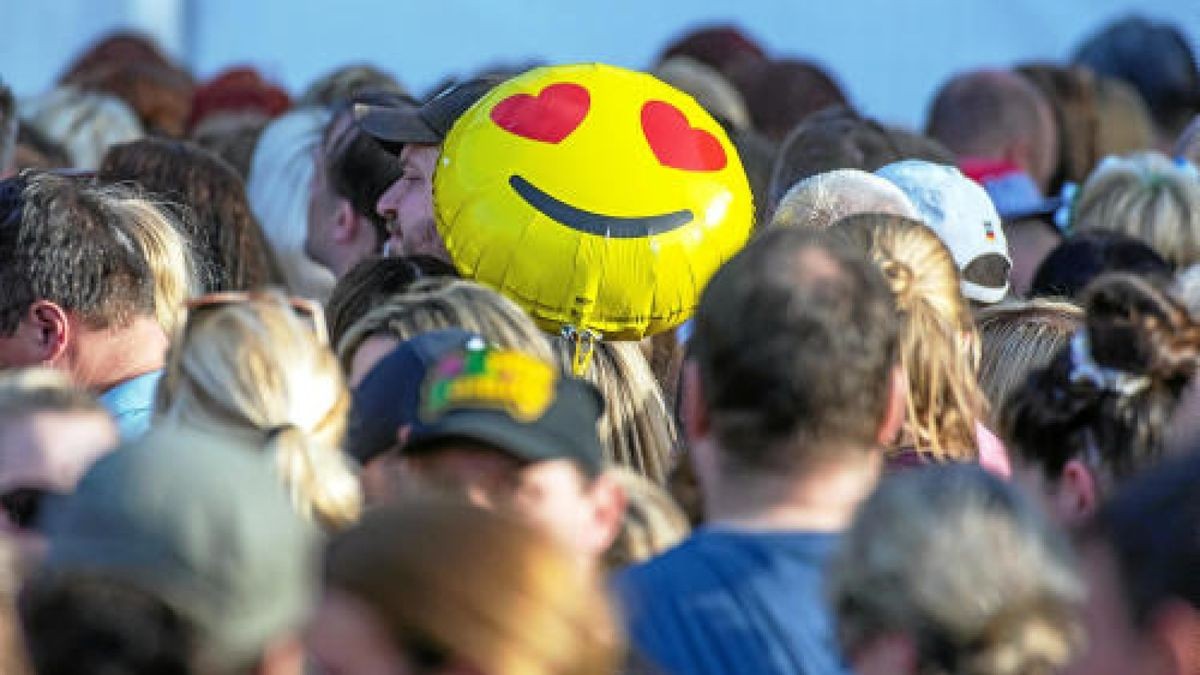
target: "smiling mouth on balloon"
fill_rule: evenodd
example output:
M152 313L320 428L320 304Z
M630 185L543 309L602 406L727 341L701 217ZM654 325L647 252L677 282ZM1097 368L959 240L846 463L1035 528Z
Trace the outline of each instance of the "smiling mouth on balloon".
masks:
M665 233L690 223L694 217L692 211L686 209L657 215L636 217L611 216L592 212L575 207L548 194L518 175L514 175L508 180L514 191L536 210L559 223L576 230L594 235L616 238L632 238L645 237Z

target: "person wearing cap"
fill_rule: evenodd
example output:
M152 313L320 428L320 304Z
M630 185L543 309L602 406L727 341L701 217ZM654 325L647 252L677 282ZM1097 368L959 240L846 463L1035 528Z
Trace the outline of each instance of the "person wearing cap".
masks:
M950 251L960 272L962 294L976 306L995 304L1005 299L1010 291L1009 275L1012 265L1000 216L986 191L956 168L922 160L902 160L887 165L874 172L902 189L916 208L923 223L936 233Z
M31 658L38 673L139 672L194 672L209 675L230 675L253 672L265 675L301 675L304 664L299 632L309 612L317 586L316 531L296 513L268 458L227 438L174 431L153 431L137 444L121 448L97 461L70 496L49 513L49 554L40 576L32 581L21 609ZM163 645L131 644L150 624L165 628L187 647L188 669L91 669L87 653L94 651L98 661L141 654ZM88 583L109 588L108 597L123 601L116 622L106 625L96 623L87 611Z
M345 449L363 467L360 476L367 505L378 505L396 497L400 487L397 483L397 450L403 439L407 438L416 419L424 377L437 361L452 351L462 349L471 340L483 339L474 333L455 328L420 333L400 343L377 363L354 389Z
M705 524L679 545L656 558L618 573L615 584L633 647L660 672L712 675L837 674L848 671L839 654L824 587L826 565L860 502L875 488L883 462L883 448L893 443L905 417L904 376L899 360L897 307L884 279L864 255L831 239L827 234L794 228L773 228L762 234L716 273L700 300L681 388L680 415L705 506Z
M938 91L930 108L926 132L953 152L963 173L983 186L993 201L1002 219L1013 262L1010 278L1014 291L1019 295L1027 294L1036 267L1062 239L1050 220L1062 201L1044 196L1056 167L1058 154L1058 133L1053 110L1043 94L1023 77L1004 70L977 70L955 76Z
M595 565L618 534L626 499L617 481L607 474L596 427L604 404L598 391L591 384L562 374L554 365L520 352L493 348L476 339L444 356L425 373L416 417L401 452L407 477L413 481L412 488L450 489L478 506L512 510L548 531L576 552L585 565Z
M389 222L390 236L384 249L391 255L430 255L450 262L449 255L436 228L434 213L432 182L442 143L459 117L499 82L496 78L477 78L450 87L417 108L361 104L355 104L355 117L362 129L399 155L401 175L378 199L375 211Z

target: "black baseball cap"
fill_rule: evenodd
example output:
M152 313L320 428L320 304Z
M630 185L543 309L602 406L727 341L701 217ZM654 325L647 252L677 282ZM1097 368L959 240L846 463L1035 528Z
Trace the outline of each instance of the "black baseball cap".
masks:
M564 375L554 366L532 356L471 343L467 349L446 356L430 370L423 387L417 419L403 453L411 455L434 450L456 440L474 441L529 462L563 459L573 460L588 476L596 476L603 470L604 460L596 426L603 409L603 397L591 383Z
M347 452L361 464L366 464L395 446L397 442L397 431L400 427L413 424L416 419L421 390L427 371L442 357L453 351L460 350L473 341L483 341L480 336L465 330L453 328L421 333L401 343L376 364L353 392L346 446Z
M394 150L396 146L410 143L433 145L441 144L458 118L495 86L504 80L499 77L492 76L472 79L449 86L431 99L418 107L392 106L358 103L354 104L354 117L364 131Z

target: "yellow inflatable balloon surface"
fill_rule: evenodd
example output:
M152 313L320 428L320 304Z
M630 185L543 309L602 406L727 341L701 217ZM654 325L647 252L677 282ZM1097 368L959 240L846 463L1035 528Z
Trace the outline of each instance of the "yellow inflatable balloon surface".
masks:
M568 327L597 333L604 339L636 339L674 327L691 316L707 279L746 242L751 230L753 207L747 179L737 154L720 125L689 96L646 74L598 64L540 67L497 86L463 115L448 135L433 179L438 230L461 273L495 288L520 303L544 329L556 332Z

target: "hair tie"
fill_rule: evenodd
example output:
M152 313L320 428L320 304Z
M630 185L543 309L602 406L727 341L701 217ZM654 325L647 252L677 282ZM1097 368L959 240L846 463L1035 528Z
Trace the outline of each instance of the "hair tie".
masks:
M1090 342L1085 328L1076 332L1072 337L1070 343L1070 356L1071 366L1069 378L1072 383L1086 382L1103 391L1111 392L1124 397L1135 395L1150 387L1150 378L1144 375L1136 375L1120 370L1099 365L1093 359L1090 348Z
M1070 182L1065 182L1060 192L1060 205L1053 215L1053 222L1057 229L1065 236L1069 234L1072 227L1072 217L1074 208L1074 204L1079 194L1079 187L1076 183Z
M274 443L280 435L287 431L295 429L297 427L292 423L288 422L269 428L266 433L266 443Z

